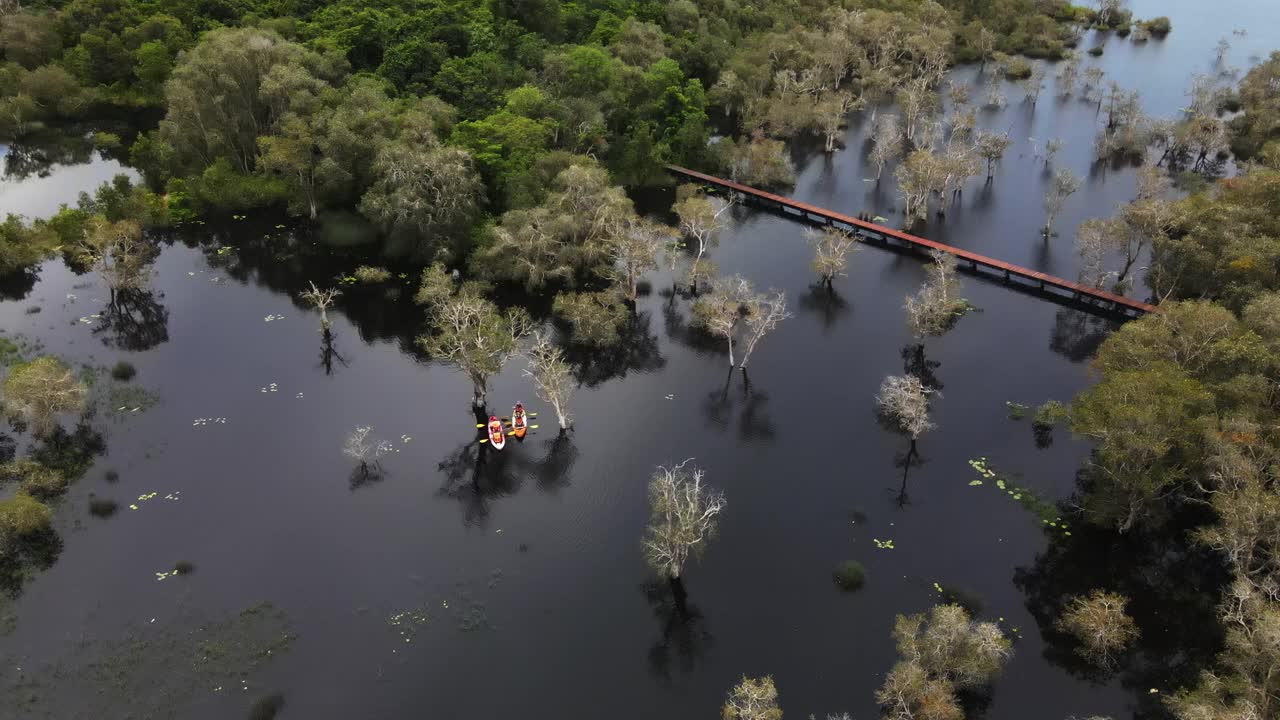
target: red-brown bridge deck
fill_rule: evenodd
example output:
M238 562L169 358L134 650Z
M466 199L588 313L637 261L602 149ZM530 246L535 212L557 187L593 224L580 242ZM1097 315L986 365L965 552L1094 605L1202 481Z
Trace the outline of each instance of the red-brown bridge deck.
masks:
M949 253L976 270L980 267L992 269L1003 274L1006 281L1014 277L1027 279L1038 283L1041 290L1052 288L1068 291L1075 300L1086 299L1110 305L1110 309L1125 315L1137 316L1158 310L1155 306L1120 295L1012 264L993 258L866 221L717 177L674 165L667 165L669 171L700 183L738 192L784 211L796 211L801 217L831 225L844 225L857 232L877 235L887 241L891 238L914 248L934 249Z

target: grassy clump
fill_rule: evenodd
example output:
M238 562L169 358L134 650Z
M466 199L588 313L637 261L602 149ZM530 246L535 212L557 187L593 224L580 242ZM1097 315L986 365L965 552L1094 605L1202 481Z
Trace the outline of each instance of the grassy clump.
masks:
M134 365L126 361L120 361L113 366L111 370L111 376L116 380L124 382L132 379L136 376L137 371Z
M865 580L865 571L862 565L856 561L848 560L839 565L833 572L833 579L836 585L843 591L853 591L861 588Z
M1069 418L1069 410L1064 404L1056 400L1049 400L1038 407L1035 412L1033 418L1033 423L1036 427L1046 429L1051 428L1057 424Z
M46 505L25 492L18 492L14 497L0 502L0 555L8 555L11 550L11 545L18 540L50 530L52 526L52 514Z
M1142 25L1152 36L1162 37L1166 35L1171 31L1172 27L1170 19L1166 16L1159 16L1143 22Z
M353 275L359 283L370 284L375 284L385 282L390 279L391 273L384 268L372 266L359 266L354 270Z
M1096 57L1103 55L1104 50L1102 46L1096 46L1091 48L1087 51L1089 55Z

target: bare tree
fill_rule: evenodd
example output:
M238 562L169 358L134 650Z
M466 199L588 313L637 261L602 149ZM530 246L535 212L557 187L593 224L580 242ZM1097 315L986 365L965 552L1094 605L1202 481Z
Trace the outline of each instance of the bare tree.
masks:
M1058 630L1074 636L1081 644L1077 650L1084 658L1103 666L1109 666L1114 660L1117 653L1121 652L1139 637L1139 632L1134 621L1126 612L1127 597L1095 589L1088 597L1073 596L1057 623Z
M1046 166L1052 163L1054 159L1064 146L1064 142L1056 138L1051 138L1045 142L1044 157Z
M359 468L361 475L367 477L370 471L370 465L380 469L379 461L382 456L392 451L394 447L390 441L379 440L372 435L373 430L372 426L357 426L347 437L343 446L343 454L359 463Z
M822 96L814 107L814 120L818 129L825 139L825 151L829 153L834 152L841 131L847 124L848 114L862 104L862 98L856 98L847 91L837 91Z
M722 709L722 720L781 720L783 714L778 704L777 693L772 677L768 676L761 678L748 678L744 676L741 681L730 693Z
M916 220L922 220L927 217L929 196L935 191L940 189L945 178L946 170L940 158L928 147L915 150L909 154L904 162L895 169L895 177L904 200L905 222L909 225Z
M916 294L906 298L904 306L909 326L917 337L942 335L953 327L956 323L971 307L969 303L959 296L959 282L956 277L957 259L952 255L935 249L931 254L932 262L928 269L929 277Z
M1083 75L1084 79L1083 90L1086 99L1100 104L1102 99L1102 91L1105 72L1101 67L1091 66L1084 71Z
M1218 42L1215 47L1215 59L1218 64L1223 64L1227 55L1231 48L1231 44L1228 39L1224 36Z
M1045 194L1043 202L1046 214L1046 220L1042 232L1046 240L1051 236L1054 221L1065 205L1067 199L1079 189L1082 183L1081 179L1068 169L1062 168L1055 172L1049 189Z
M785 292L772 290L770 295L754 296L747 305L747 312L744 322L744 352L739 368L745 372L750 357L759 341L782 321L793 315L787 310Z
M341 295L341 291L335 288L320 290L313 281L309 281L310 288L300 293L300 298L319 310L322 330L328 332L332 326L327 314L328 309L333 306L337 297Z
M514 308L503 313L475 289L464 286L452 295L425 294L427 282L424 273L424 287L418 295L427 301L430 332L418 338L417 342L430 356L453 364L465 373L473 383L473 405L483 407L486 403L488 378L499 371L509 358L518 350L519 341L532 330L532 321L522 308Z
M611 254L613 258L613 279L624 284L627 299L634 305L638 297L638 289L640 280L646 271L657 268L657 254L669 240L671 236L663 226L642 221L633 225L629 230L618 235L611 244Z
M993 177L995 165L1000 161L1012 142L1007 133L1000 134L984 131L979 131L976 144L978 155L986 161L987 181L990 181Z
M712 291L696 301L692 307L695 322L713 335L725 339L727 343L730 367L734 367L734 340L739 324L748 313L747 304L755 297L751 285L746 279L736 276L715 282Z
M677 194L677 200L672 209L678 215L680 231L696 243L696 250L690 270L690 276L695 278L693 292L697 292L696 283L699 267L707 251L716 239L719 233L726 225L725 213L733 204L733 199L726 201L719 201L708 196L697 186L689 184L679 187Z
M146 286L151 274L149 264L157 254L156 248L145 240L139 223L132 220L112 222L101 216L93 216L86 225L83 238L77 250L81 259L101 275L109 287L112 305L116 300L117 293L124 291L138 290Z
M1045 73L1043 67L1039 65L1035 65L1028 76L1022 79L1019 83L1024 95L1024 101L1029 102L1035 108L1039 96L1043 90Z
M873 136L873 146L869 159L876 168L876 181L880 180L885 164L902 156L903 148L903 140L896 115L886 115L880 117L876 125Z
M644 542L648 561L655 570L672 579L679 579L691 556L700 554L717 527L717 517L726 504L722 493L703 484L704 470L689 466L692 458L670 468L660 466L651 479L649 486L650 520Z
M919 378L913 375L889 376L883 382L876 399L878 409L884 417L895 422L898 428L910 436L913 448L919 436L935 427L929 416L929 395L937 392L924 385Z
M557 414L561 435L567 430L570 424L571 418L568 412L568 403L575 391L577 385L573 378L569 365L564 360L562 351L552 343L548 334L536 331L533 336L533 344L527 352L529 367L523 373L532 379L537 389L538 398L551 405Z
M38 436L46 435L56 427L58 413L78 410L83 407L88 390L72 369L53 356L43 356L13 366L3 381L3 407L10 416L23 419L30 425L33 433Z
M1068 97L1074 94L1077 83L1080 77L1079 59L1076 55L1072 54L1062 64L1057 73L1057 84L1056 89L1059 95L1063 97Z
M857 246L857 240L853 233L833 227L828 227L821 230L810 230L806 232L814 248L814 257L811 266L827 289L831 290L834 277L847 275L848 258Z

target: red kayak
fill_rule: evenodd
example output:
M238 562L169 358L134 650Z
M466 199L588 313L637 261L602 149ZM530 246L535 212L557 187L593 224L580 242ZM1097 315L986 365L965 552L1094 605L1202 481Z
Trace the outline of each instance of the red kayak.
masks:
M522 403L517 403L513 408L511 424L515 438L523 438L527 432L528 428L524 407Z
M490 416L488 424L488 431L490 443L495 449L500 450L505 446L506 436L502 424L496 416Z

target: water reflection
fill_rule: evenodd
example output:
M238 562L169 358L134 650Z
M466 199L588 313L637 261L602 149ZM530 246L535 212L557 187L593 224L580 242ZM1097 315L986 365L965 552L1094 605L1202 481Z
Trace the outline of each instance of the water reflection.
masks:
M942 390L944 386L937 377L935 371L941 365L940 361L927 359L925 346L923 342L905 344L900 352L903 362L904 373L919 379L922 385L935 391Z
M1049 346L1052 351L1065 357L1076 364L1091 359L1107 336L1118 327L1118 323L1100 316L1076 309L1064 308L1056 312Z
M798 299L798 305L803 312L811 313L818 317L825 335L829 334L837 322L851 311L849 303L835 290L820 282L809 285L807 293L800 295Z
M161 304L152 291L139 289L113 291L113 298L101 313L99 322L91 331L100 337L104 345L128 351L139 352L153 348L169 339L167 327L169 315L167 308Z
M692 672L699 660L703 658L713 645L713 637L706 628L706 618L697 606L689 603L682 579L654 579L642 584L641 590L660 624L660 636L648 650L648 662L651 672L665 683L671 682L673 668L685 674Z
M0 274L0 300L20 300L24 298L30 293L39 277L38 267L21 270L7 274Z
M730 428L736 411L738 437L747 443L770 443L776 438L776 428L767 411L769 399L768 394L754 387L750 381L747 371L730 368L722 387L708 393L701 407L710 427L722 430ZM740 374L740 392L730 392L735 374Z
M1071 534L1052 533L1047 546L1030 567L1017 568L1012 581L1025 596L1026 607L1035 618L1044 641L1044 659L1078 677L1098 683L1116 675L1139 699L1135 717L1164 717L1161 696L1148 691L1192 685L1201 671L1209 667L1222 645L1222 629L1218 619L1217 598L1227 578L1220 559L1186 542L1186 533L1203 518L1182 517L1161 527L1120 534L1080 522L1073 523ZM1134 646L1113 668L1100 668L1084 660L1078 653L1075 639L1056 630L1056 623L1069 600L1097 589L1118 593L1130 599L1127 609L1142 632Z
M594 387L606 381L625 377L629 372L650 373L662 369L666 363L660 352L658 339L651 329L650 312L644 311L633 315L619 331L619 340L611 346L603 348L587 348L569 345L565 349L565 360L571 365L573 374L579 383L588 387Z
M48 132L28 136L12 142L7 146L4 158L4 180L19 181L34 177L50 177L54 165L75 165L88 163L93 156L94 148L88 136L68 135L58 132Z
M320 361L319 366L323 368L327 376L332 375L335 359L342 367L347 367L347 362L337 351L334 345L334 335L330 327L326 327L322 329L322 344L320 354Z

